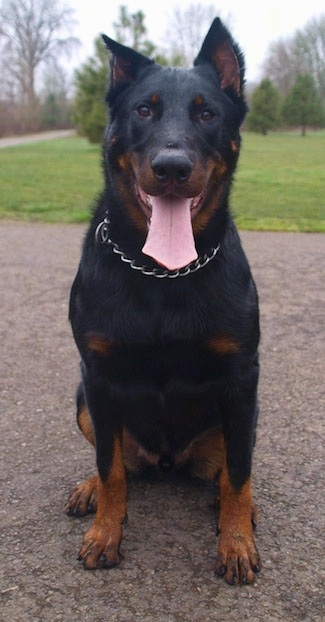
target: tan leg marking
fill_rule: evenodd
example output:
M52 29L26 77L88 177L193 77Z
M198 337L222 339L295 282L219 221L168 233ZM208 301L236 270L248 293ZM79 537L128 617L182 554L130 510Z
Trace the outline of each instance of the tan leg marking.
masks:
M96 475L82 482L75 487L71 494L65 507L65 510L68 515L78 517L88 515L86 514L96 512L97 506L97 482L98 476Z
M217 574L224 576L226 581L231 584L237 583L248 584L254 582L255 574L261 567L261 561L254 541L252 521L253 505L251 487L251 479L247 480L240 490L236 490L231 483L225 461L220 478L220 535L215 569Z
M85 437L90 443L91 445L95 446L95 438L93 426L92 422L87 406L84 404L80 410L77 415L77 419L78 425Z
M121 441L115 437L112 462L108 479L103 483L98 476L97 483L98 495L97 514L94 522L84 537L82 547L78 558L83 562L85 569L106 568L111 568L120 563L119 553L119 549L122 538L122 522L126 514L126 482L125 469L123 463Z
M192 475L201 479L209 481L213 481L221 470L223 462L224 452L224 444L223 435L219 432L215 430L210 430L196 441L192 445L189 458L189 467Z

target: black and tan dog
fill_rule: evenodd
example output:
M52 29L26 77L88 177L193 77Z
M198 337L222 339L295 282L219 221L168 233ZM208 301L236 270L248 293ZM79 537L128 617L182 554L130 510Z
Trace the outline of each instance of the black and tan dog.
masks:
M253 536L252 521L251 463L257 414L259 316L255 285L228 208L228 196L239 153L240 141L239 128L247 111L243 93L244 57L218 18L213 23L191 70L158 66L144 56L103 36L107 47L112 53L110 86L107 97L111 121L104 140L105 189L97 204L85 241L80 266L72 288L70 314L74 337L81 355L82 382L78 391L78 424L89 441L96 447L98 474L74 489L67 506L68 515L81 515L96 509L96 518L84 538L79 557L86 569L109 568L118 565L123 519L126 513L126 469L139 470L146 463L166 469L186 465L195 476L212 480L219 476L220 494L219 539L215 570L230 583L251 583L261 566Z

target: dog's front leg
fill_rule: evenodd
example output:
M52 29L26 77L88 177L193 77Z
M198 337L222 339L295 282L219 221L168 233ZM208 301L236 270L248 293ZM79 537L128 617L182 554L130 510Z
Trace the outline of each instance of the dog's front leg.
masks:
M95 521L84 537L79 559L86 569L111 568L119 564L119 549L122 537L122 522L126 514L126 476L122 458L122 430L117 421L116 406L109 400L109 391L104 380L95 382L90 379L88 374L84 371L84 384L87 403L93 422L95 432L98 475L98 496L97 511Z
M216 564L216 573L224 577L227 582L231 584L237 583L248 584L254 581L255 573L261 569L261 562L254 540L252 518L254 511L251 486L251 467L256 418L256 385L256 373L254 369L251 377L247 376L240 381L236 380L227 385L222 402L223 431L225 444L225 456L219 482L220 486L220 505L219 528L220 534Z

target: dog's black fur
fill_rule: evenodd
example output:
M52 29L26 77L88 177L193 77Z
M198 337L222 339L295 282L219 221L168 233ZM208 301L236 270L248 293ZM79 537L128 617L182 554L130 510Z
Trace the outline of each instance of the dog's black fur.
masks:
M105 189L96 206L84 244L80 266L71 291L70 316L74 336L81 355L82 382L78 392L78 423L85 435L96 447L98 475L76 489L68 502L67 513L79 515L98 508L95 522L86 535L80 555L85 568L111 567L119 563L119 547L122 535L121 525L126 509L126 484L124 467L138 469L146 462L168 468L187 465L194 474L211 479L220 474L220 535L215 571L229 582L251 583L261 565L252 534L251 461L257 414L257 402L259 321L256 289L228 207L228 197L239 153L240 141L239 129L247 110L243 92L244 59L226 28L217 18L213 23L192 69L165 68L104 36L104 41L112 53L110 86L107 97L110 113L110 124L104 140ZM161 196L171 200L195 197L192 224L200 264L210 259L205 266L166 270L142 251L151 215L150 197Z

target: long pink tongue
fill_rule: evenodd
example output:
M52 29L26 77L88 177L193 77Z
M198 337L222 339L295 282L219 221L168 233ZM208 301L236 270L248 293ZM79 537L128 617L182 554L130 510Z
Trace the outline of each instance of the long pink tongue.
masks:
M191 199L183 199L175 197L157 197L151 196L150 201L152 209L151 219L148 234L142 252L147 255L153 258L156 262L170 270L178 269L185 266L193 261L198 257L195 245L191 221L191 215L190 211Z

